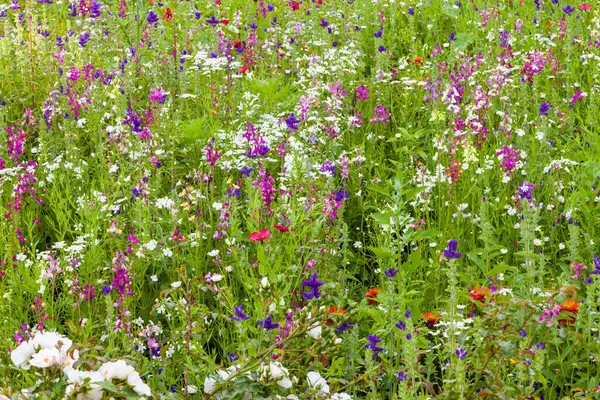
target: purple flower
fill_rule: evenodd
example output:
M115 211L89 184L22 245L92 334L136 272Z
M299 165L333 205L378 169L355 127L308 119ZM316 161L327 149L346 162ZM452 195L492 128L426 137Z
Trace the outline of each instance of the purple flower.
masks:
M263 320L259 320L258 322L258 326L263 328L267 330L273 330L279 328L279 324L277 323L273 323L272 318L273 320L273 316L271 313L268 317Z
M285 122L290 131L294 131L298 130L298 123L302 122L298 119L296 117L294 114L295 113L290 113L289 117L285 119Z
M399 319L397 324L395 326L401 330L406 330L406 323L400 319Z
M228 354L228 358L233 362L237 361L240 357L241 356L237 356L235 353L231 352Z
M541 350L545 349L545 343L543 342L538 342L540 343L536 343L535 346L537 349Z
M101 14L101 4L96 1L92 1L92 3L90 9L90 17L94 19L99 18Z
M525 329L522 329L520 332L520 336L523 337L527 337L527 333Z
M460 360L464 360L468 353L468 351L464 349L459 345L456 350L456 354Z
M381 38L383 33L383 27L384 26L380 27L378 31L375 32L374 37L377 38Z
M451 240L449 241L448 242L448 248L443 250L443 254L446 258L453 259L457 259L461 258L462 254L463 253L457 252L458 242L457 240Z
M396 374L397 377L400 382L404 382L408 378L407 374L403 371L398 371Z
M351 324L347 321L343 323L335 328L335 329L338 333L342 333L350 329L355 326L357 325L355 324Z
M90 39L90 35L88 32L84 32L80 35L79 39L79 43L81 47L85 47L86 45Z
M408 14L412 16L413 14L414 16L415 9L413 7L409 7L408 10Z
M154 24L158 22L159 18L157 14L152 10L150 10L146 19L149 24Z
M303 289L307 286L310 290L310 292L303 292L302 295L305 300L310 300L316 298L318 298L322 295L319 291L319 287L325 283L318 281L318 274L314 273L310 279L302 282Z
M506 49L508 46L508 41L510 37L510 33L506 30L505 30L500 33L500 38L501 42L500 47Z
M454 32L452 32L449 36L449 40L452 41L456 41L456 36Z
M112 287L109 285L105 285L107 286L103 286L102 289L103 294L106 296L110 294L112 290Z
M596 275L600 274L600 258L596 255L593 256L594 269L590 271L591 274L595 274Z
M368 335L368 341L370 342L365 345L365 349L371 350L373 353L372 359L375 360L380 352L383 351L383 348L377 346L377 343L380 343L382 340L375 334L373 335Z
M399 271L398 269L395 269L391 267L390 268L384 271L384 274L391 280L396 276Z
M382 45L378 47L378 51L382 53L387 51L386 47Z
M213 27L217 26L221 21L215 18L214 14L211 18L206 20L206 23L210 24Z
M194 14L196 20L200 20L202 15L201 14L200 12L196 11Z
M240 168L240 173L242 173L245 177L249 177L249 175L253 172L254 168L246 166L241 169Z
M405 316L407 319L412 317L412 315L410 311L408 310L406 310L404 316L405 314Z
M151 101L157 102L161 104L164 104L164 102L167 96L167 92L163 89L160 87L155 88L151 89L149 98L147 98Z
M541 115L548 116L548 112L552 107L547 101L542 103L541 103L539 111L540 116Z
M234 311L235 317L231 317L230 316L231 320L238 321L246 320L250 318L243 310L243 305L238 305L240 306L234 306Z
M575 10L575 8L570 5L568 5L562 9L564 13L565 13L570 16L572 15L572 14Z

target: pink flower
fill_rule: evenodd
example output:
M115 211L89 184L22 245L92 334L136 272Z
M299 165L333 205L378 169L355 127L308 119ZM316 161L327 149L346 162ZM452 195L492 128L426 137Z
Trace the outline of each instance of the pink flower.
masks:
M255 242L261 242L267 239L272 235L271 231L265 229L258 232L254 232L250 234L249 239L250 241Z

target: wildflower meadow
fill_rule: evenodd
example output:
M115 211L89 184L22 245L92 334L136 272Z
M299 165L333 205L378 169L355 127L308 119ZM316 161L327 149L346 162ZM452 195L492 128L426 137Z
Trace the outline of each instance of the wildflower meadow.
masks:
M594 0L423 0L416 2L385 0L2 0L0 6L0 399L503 399L600 399L600 4Z

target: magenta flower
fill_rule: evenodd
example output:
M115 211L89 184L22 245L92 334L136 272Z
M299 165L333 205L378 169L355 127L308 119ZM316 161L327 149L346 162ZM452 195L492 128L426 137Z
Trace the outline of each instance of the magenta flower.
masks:
M370 121L370 122L375 123L381 122L386 124L390 123L389 118L391 114L382 104L379 104L374 108L373 112L373 116Z
M157 102L161 104L164 104L164 102L168 93L163 89L160 87L152 89L151 88L150 96L147 98L151 101Z

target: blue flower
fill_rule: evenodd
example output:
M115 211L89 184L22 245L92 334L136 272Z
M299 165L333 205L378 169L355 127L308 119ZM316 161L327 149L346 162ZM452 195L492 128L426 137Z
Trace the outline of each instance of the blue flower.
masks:
M348 322L344 322L339 326L334 329L339 333L342 333L350 329L355 326L357 325L355 324L351 324Z
M401 330L406 330L406 323L400 319L399 319L397 324L395 326Z

